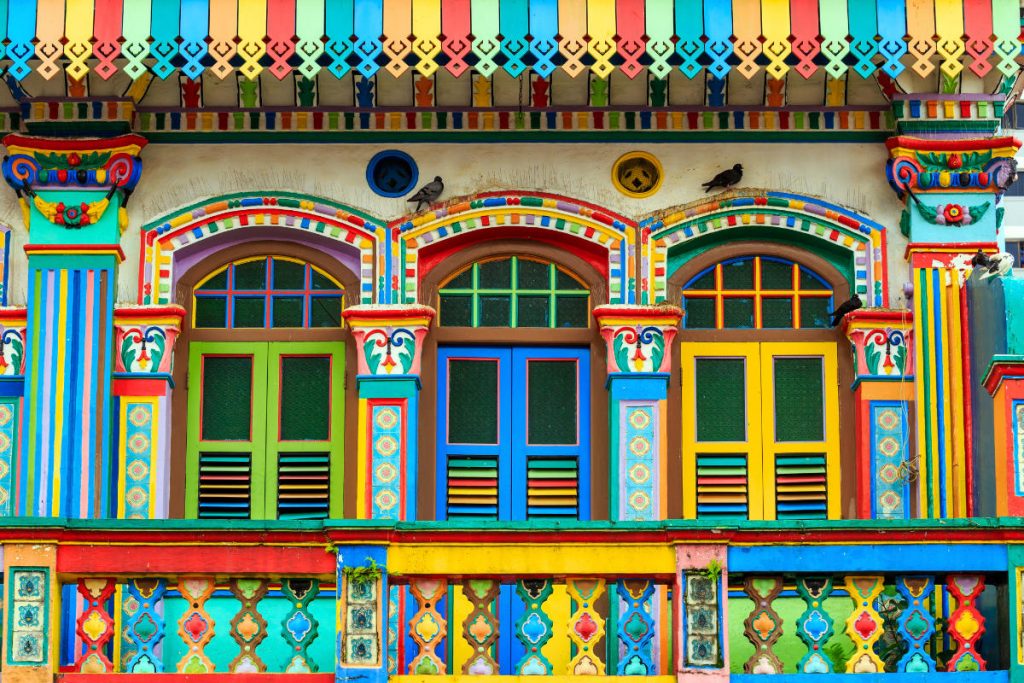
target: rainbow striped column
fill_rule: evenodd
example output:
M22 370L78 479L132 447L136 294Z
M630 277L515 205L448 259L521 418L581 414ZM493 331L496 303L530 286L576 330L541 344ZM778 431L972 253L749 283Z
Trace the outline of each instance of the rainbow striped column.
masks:
M102 140L33 138L9 134L4 140L7 153L2 166L4 178L17 194L31 242L25 248L28 260L23 429L20 433L21 454L15 468L17 480L16 515L92 518L113 516L117 473L113 469L110 425L117 265L125 258L118 242L128 219L123 204L141 176L139 153L146 142L142 137L128 135Z
M411 520L416 518L417 444L418 406L422 344L435 313L431 307L415 305L363 305L347 308L342 314L354 336L358 361L358 442L357 519Z
M928 518L967 517L973 514L972 478L974 469L971 424L970 340L968 335L965 280L972 268L971 259L979 249L990 254L998 250L997 238L1003 212L996 204L1014 176L1013 158L1022 143L1012 138L947 140L895 137L887 142L890 154L886 175L906 206L900 226L911 240L906 252L912 270L916 440L913 456L908 459L916 490L916 516Z

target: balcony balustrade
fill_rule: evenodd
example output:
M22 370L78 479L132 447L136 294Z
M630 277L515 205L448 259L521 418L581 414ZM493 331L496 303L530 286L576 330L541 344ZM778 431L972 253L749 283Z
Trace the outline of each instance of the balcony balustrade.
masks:
M473 677L483 682L522 676L644 678L659 682L705 679L746 681L751 675L824 676L859 674L897 680L949 675L971 683L1012 681L1024 673L1019 629L1024 527L1015 520L912 522L741 523L721 528L704 522L582 523L540 528L530 524L497 526L430 523L307 523L291 529L280 523L245 522L228 531L207 523L22 520L0 531L4 555L5 671L35 657L64 683L111 681L285 681L300 683L354 680L418 683Z

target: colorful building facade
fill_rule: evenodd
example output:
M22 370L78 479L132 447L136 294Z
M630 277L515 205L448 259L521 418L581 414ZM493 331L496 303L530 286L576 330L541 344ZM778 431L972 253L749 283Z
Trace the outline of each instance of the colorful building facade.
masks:
M1017 186L1015 106L1021 87L1021 5L1014 0L0 0L0 112L7 190L0 195L0 552L3 561L0 678L5 683L193 680L426 683L472 676L646 677L659 682L856 674L912 681L934 673L978 683L1024 682L1024 280L1010 265L1003 195Z

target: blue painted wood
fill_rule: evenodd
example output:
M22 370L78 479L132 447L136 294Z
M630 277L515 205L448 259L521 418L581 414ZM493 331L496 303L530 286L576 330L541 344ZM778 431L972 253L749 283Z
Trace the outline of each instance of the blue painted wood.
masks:
M935 661L926 649L934 630L935 619L925 604L934 592L934 578L929 576L899 576L896 580L897 589L907 602L907 607L902 610L898 623L899 633L908 649L898 663L898 671L918 673L934 672L936 668Z
M653 581L635 580L619 580L617 586L620 610L617 633L618 641L625 651L619 658L617 673L621 676L644 676L657 674L657 663L653 656L652 641L655 635L655 622L651 615L652 609L651 601L655 593L656 586Z
M506 520L511 519L511 491L503 491L511 480L511 412L502 408L511 405L511 377L512 351L506 348L454 347L443 347L438 351L437 436L436 460L437 464L437 519L444 520L448 518L448 459L454 455L498 457L499 467L498 477L499 489L497 519ZM499 417L498 444L452 444L448 442L448 407L449 361L459 359L494 359L498 364Z
M728 552L728 565L730 572L768 572L791 571L811 567L817 572L853 573L859 572L930 573L953 571L1005 571L1007 564L1007 551L1005 546L973 544L955 545L922 544L905 545L870 545L729 547Z
M530 519L531 511L527 503L527 464L530 457L559 457L576 459L578 495L577 513L580 520L586 520L590 518L589 481L590 432L589 349L561 349L528 347L513 349L512 440L512 457L514 464L512 474L513 520ZM543 362L550 360L574 360L577 364L577 429L578 439L575 445L532 445L528 443L527 414L528 389L527 385L528 363L535 361ZM572 514L570 510L565 510L566 514Z
M498 461L498 501L497 520L525 520L531 517L527 494L529 458L575 458L577 465L577 510L564 509L566 516L578 515L580 521L590 518L590 392L589 387L590 367L589 350L539 347L507 348L463 347L442 347L438 352L437 437L437 472L445 473L437 479L437 519L444 520L459 510L448 508L448 461L454 456L496 457ZM459 359L494 359L499 365L499 417L498 444L453 444L448 442L448 362ZM527 443L528 362L553 360L576 361L578 382L577 443L570 445L532 445ZM534 509L534 516L552 510Z
M821 674L834 673L831 662L824 652L824 646L832 635L834 630L832 617L824 607L824 602L832 592L833 582L831 577L802 577L797 580L797 592L806 604L806 609L797 621L797 635L808 646L808 651L797 665L798 672L809 674Z

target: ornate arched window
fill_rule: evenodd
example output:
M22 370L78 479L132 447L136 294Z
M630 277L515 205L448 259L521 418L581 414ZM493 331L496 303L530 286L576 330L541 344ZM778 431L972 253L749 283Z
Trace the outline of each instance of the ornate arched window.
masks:
M197 328L327 328L340 326L344 289L341 284L311 264L281 256L263 256L238 260L228 264L203 279L194 292L193 325Z
M780 257L753 255L727 259L704 269L683 285L683 306L686 313L684 324L687 329L801 329L829 327L834 298L832 287L822 276L805 266Z
M726 245L696 255L668 279L678 285L684 310L684 329L680 332L681 450L683 462L683 511L685 517L739 519L822 519L840 517L840 352L840 337L831 325L831 310L850 293L844 275L828 261L800 249L772 244L751 242Z
M280 243L257 243L268 251L252 257L255 244L231 249L195 265L181 288L190 309L187 331L187 395L188 431L184 443L185 479L185 516L198 518L317 519L342 516L342 482L345 423L345 334L340 316L352 277L342 266L308 248Z
M440 325L449 327L574 328L586 328L589 322L590 292L582 280L564 268L551 262L518 256L511 256L480 261L467 266L446 280L440 287Z

